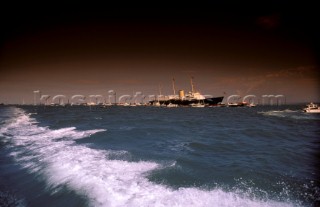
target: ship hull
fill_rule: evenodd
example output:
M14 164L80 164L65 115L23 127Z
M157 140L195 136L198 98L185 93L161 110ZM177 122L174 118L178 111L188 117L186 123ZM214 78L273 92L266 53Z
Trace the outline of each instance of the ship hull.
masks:
M204 103L204 104L209 106L213 106L217 105L222 102L224 97L222 96L223 97L219 97L207 98L203 100L192 99L192 100L175 99L163 100L156 101L152 101L148 102L152 105L155 105L156 102L159 102L160 104L161 105L176 104L180 106L188 106L191 104L196 104L200 102Z

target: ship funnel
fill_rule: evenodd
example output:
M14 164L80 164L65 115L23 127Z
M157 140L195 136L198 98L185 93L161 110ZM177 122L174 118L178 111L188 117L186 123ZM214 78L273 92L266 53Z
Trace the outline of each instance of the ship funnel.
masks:
M184 99L185 95L184 90L179 90L179 97L181 100Z

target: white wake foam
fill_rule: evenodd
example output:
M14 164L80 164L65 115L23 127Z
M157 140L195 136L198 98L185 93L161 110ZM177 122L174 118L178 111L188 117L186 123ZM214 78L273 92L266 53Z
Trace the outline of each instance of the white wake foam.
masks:
M302 110L293 110L287 109L285 110L278 110L264 111L258 112L256 113L261 114L265 116L270 116L286 118L292 119L303 120L317 120L320 118L316 116L313 115L315 114L307 114L302 112Z
M20 109L16 109L15 113L17 116L14 121L1 128L0 133L9 139L11 138L16 151L11 154L24 167L34 173L45 175L49 188L53 191L59 191L60 187L65 186L75 191L80 194L87 196L92 206L193 206L217 206L221 207L234 206L256 207L277 206L294 206L294 204L287 202L280 202L269 200L264 200L254 199L232 192L226 192L218 188L210 191L207 191L196 188L182 188L174 190L165 186L153 183L146 178L146 174L159 167L159 164L152 162L131 162L120 160L112 160L107 158L118 151L113 151L92 149L84 145L76 144L73 140L89 136L106 130L100 129L80 131L73 127L54 130L33 124L34 120L27 115Z

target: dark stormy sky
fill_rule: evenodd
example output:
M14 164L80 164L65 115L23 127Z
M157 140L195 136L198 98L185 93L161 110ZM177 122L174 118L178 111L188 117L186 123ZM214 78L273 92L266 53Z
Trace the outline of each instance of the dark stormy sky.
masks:
M37 90L52 97L59 94L70 96L77 94L88 96L94 94L107 95L108 90L113 90L120 94L131 94L139 90L147 95L159 93L159 83L164 94L172 94L171 79L175 77L177 89L190 90L190 76L194 77L196 89L202 93L215 96L236 94L241 96L250 95L260 96L269 94L286 96L288 102L300 102L319 101L319 73L317 52L318 46L316 40L319 36L317 32L316 9L315 5L303 2L295 3L288 1L265 1L252 4L247 1L244 3L216 3L175 5L171 4L135 5L111 5L75 4L21 5L15 4L3 6L1 16L0 75L0 103L33 103L33 91Z

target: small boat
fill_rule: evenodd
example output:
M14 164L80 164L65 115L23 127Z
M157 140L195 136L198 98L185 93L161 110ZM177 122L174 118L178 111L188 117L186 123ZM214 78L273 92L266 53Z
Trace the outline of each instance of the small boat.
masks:
M320 107L318 105L311 102L311 103L306 105L307 107L303 109L304 112L309 113L320 113Z
M246 105L247 104L243 102L240 102L236 103L228 103L227 106L230 107L242 107Z
M189 105L192 107L201 108L205 107L205 105L200 103L193 103Z
M178 104L169 103L168 105L165 105L170 108L174 107L178 107Z
M130 104L126 102L124 103L119 103L116 105L121 106L130 106Z
M250 107L256 107L256 104L252 103L251 103L246 106Z
M156 107L160 107L161 105L159 101L157 102L153 102L153 104L152 105Z

